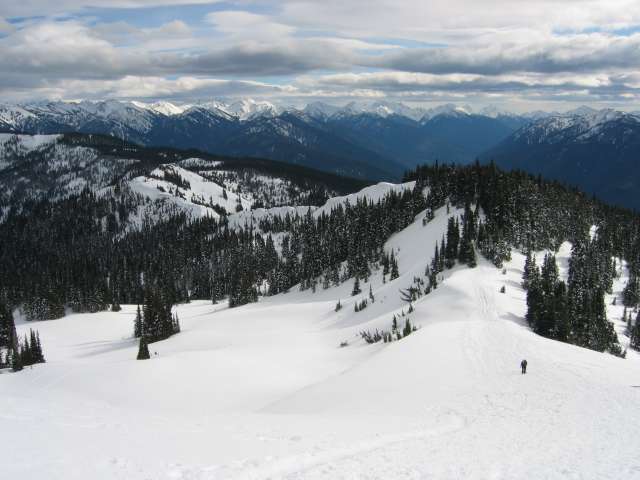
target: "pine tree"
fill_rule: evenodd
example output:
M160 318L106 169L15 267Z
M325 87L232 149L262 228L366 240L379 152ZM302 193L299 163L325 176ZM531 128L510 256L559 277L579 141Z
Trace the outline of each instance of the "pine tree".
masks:
M390 276L390 280L394 280L398 278L399 278L399 272L397 260L394 254L393 250L392 250L390 259L391 269Z
M11 367L14 372L22 370L23 366L18 338L15 328L13 325L11 336L11 347L10 351L11 359Z
M352 291L351 296L354 296L361 293L359 278L356 275L355 279L354 284Z
M4 303L0 302L0 348L4 348L8 349L11 347L12 331L14 327L13 317L11 313Z
M138 305L137 308L136 315L134 321L134 338L138 338L142 336L143 328L143 320L141 312L140 305Z
M403 337L405 337L411 334L413 330L413 328L412 326L409 318L407 318L405 322L405 325L403 329Z
M527 250L522 279L522 285L525 290L529 287L529 279L532 269L536 262L535 256L532 255L531 250Z
M139 348L137 356L137 360L141 360L150 359L150 355L145 335L144 334L140 337L139 344Z

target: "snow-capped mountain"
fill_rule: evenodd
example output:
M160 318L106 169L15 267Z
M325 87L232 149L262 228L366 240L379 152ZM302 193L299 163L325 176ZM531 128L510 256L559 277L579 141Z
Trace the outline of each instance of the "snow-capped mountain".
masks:
M617 141L624 141L628 137L632 137L637 134L637 130L640 125L640 117L611 109L595 110L583 106L578 113L569 113L561 115L556 115L535 121L526 127L514 133L514 138L529 144L548 144L568 142L580 142L589 141L597 137L603 142L614 141L614 138L606 138L606 134L618 137Z
M518 130L501 143L484 154L482 158L495 160L497 164L506 168L517 168L534 173L539 173L546 177L558 179L578 186L590 193L594 193L604 200L640 209L640 165L637 160L640 149L640 116L608 109L598 111L582 107L578 112L541 118Z
M555 135L559 144L570 135L583 142L597 131L600 125L615 125L607 135L624 135L625 123L637 118L617 111L596 111L588 107L582 107L566 114L551 114L540 112L516 115L492 106L476 112L468 106L448 104L430 108L408 106L398 102L375 101L353 102L341 107L319 102L312 103L301 109L280 107L266 101L244 99L237 101L209 101L180 105L165 101L155 103L108 101L44 102L21 105L0 105L0 131L47 134L74 132L107 134L142 145L185 149L193 148L215 154L267 158L365 179L398 179L406 168L433 161L467 163L497 145L522 127L530 124L530 128L518 132L518 141L534 144L544 137L542 143L554 141Z
M172 150L150 150L103 136L70 134L44 135L0 134L0 194L1 218L10 208L19 211L23 202L37 200L59 201L87 190L97 195L110 195L127 196L129 205L137 205L136 219L157 218L162 213L181 211L192 217L218 218L229 213L252 208L316 203L325 196L344 192L362 183L342 179L303 168L262 160L242 160L203 155L197 158L190 157L191 152Z
M148 103L137 101L130 102L137 107L153 111L154 112L169 116L172 115L177 115L183 113L193 106L189 104L183 105L177 105L167 101L160 101L152 103Z

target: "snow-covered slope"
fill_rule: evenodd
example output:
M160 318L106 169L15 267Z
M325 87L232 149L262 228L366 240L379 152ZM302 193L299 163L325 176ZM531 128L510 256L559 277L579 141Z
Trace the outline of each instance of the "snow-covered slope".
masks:
M606 134L617 124L621 128L615 128L615 132L635 136L640 128L640 118L634 115L610 109L595 110L584 107L568 114L552 116L540 119L513 134L514 139L531 144L551 144L573 142L583 142L593 140L607 141Z
M231 191L227 192L225 187L203 177L195 173L175 165L162 165L145 176L136 177L131 180L129 185L132 190L152 200L160 202L167 201L187 212L194 217L209 216L215 218L220 218L219 208L230 213L235 211L239 204L244 209L248 209L252 206L249 200Z
M97 190L114 182L125 174L129 168L138 162L132 159L120 157L116 158L102 154L95 149L61 142L62 135L26 135L0 134L0 199L6 205L19 208L24 200L46 197L50 200L57 200L80 192L85 189Z
M125 306L122 312L74 315L37 324L48 362L16 374L0 373L0 429L8 439L9 461L0 464L0 472L8 478L87 479L288 479L313 478L555 479L636 478L640 471L636 439L640 418L637 407L640 360L632 351L625 360L535 336L524 323L525 294L520 285L524 256L515 251L504 273L480 258L476 269L459 266L447 271L436 290L417 301L411 314L397 292L423 273L454 209L442 209L424 226L422 213L404 230L391 237L384 247L397 255L401 278L383 283L380 270L362 284L363 296L350 297L351 282L315 292L296 290L235 309L200 301L177 307L183 332L151 346L152 360L136 361L137 342L131 338L135 306ZM403 322L408 317L420 329L399 342L368 345L359 336L360 330L389 329L393 313ZM376 301L360 312L354 312L353 303L368 294L370 284ZM569 246L565 243L558 254L559 265L565 265ZM523 377L518 369L521 358L529 359L529 372ZM21 334L35 325L24 323L17 325ZM338 298L343 310L333 311Z

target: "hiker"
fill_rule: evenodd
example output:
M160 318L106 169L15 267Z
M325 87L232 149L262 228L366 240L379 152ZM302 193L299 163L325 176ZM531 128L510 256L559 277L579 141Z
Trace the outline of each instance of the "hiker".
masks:
M526 358L521 361L521 366L522 374L526 374L527 362Z

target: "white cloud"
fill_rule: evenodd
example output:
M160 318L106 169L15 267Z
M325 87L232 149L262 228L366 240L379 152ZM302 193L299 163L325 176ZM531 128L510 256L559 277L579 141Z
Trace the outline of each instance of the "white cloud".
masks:
M308 0L239 0L231 10L228 3L218 3L199 23L177 18L141 27L125 13L111 14L107 23L97 17L73 16L93 6L135 8L196 2L190 0L62 0L57 3L41 0L27 0L0 4L0 15L45 15L11 23L0 17L0 62L3 66L0 94L76 96L74 89L86 95L162 97L208 94L212 92L255 92L266 95L298 97L369 97L388 96L414 98L486 97L490 96L540 98L590 98L594 101L638 98L640 63L640 3L636 0L440 0L399 2L390 0L327 0L323 2ZM55 18L46 15L66 13Z

